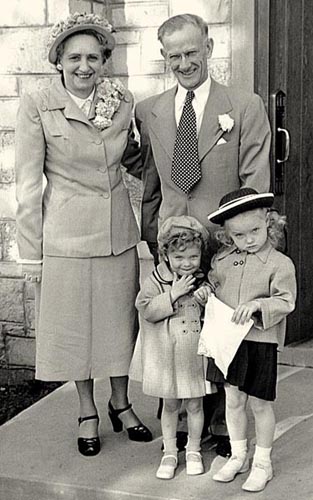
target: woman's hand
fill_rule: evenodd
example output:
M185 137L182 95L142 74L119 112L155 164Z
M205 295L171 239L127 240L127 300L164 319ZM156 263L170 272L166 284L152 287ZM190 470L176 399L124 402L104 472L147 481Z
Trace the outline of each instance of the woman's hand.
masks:
M186 275L182 276L179 278L175 272L172 287L170 294L171 295L172 303L173 303L180 297L186 294L191 291L194 287L195 278L191 275Z
M42 274L42 264L22 264L22 274L25 280L25 281L32 282L37 282L37 283L41 282Z
M199 304L203 306L205 306L208 300L208 298L211 294L211 290L210 287L204 285L200 287L194 292L194 296Z
M239 325L239 323L243 324L249 321L254 313L261 310L261 307L259 302L255 300L242 304L240 304L235 310L232 317L232 321Z

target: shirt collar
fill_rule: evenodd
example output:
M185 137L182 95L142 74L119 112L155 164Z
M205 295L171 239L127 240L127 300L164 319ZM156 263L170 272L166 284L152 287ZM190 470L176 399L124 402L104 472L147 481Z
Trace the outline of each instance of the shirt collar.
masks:
M211 84L211 78L209 74L208 77L198 88L194 90L195 97L194 100L204 107L207 101L210 90ZM178 83L178 87L175 99L177 104L183 106L185 101L187 90Z
M240 252L240 254L246 257L247 255L251 256L253 255L259 258L260 261L265 264L273 248L273 247L268 239L266 243L258 252L251 254L247 252ZM221 260L233 253L236 252L238 253L237 248L235 245L233 245L229 247L223 247L218 253L216 257L219 260Z
M90 101L88 102L92 103L94 97L95 91L95 86L92 91L88 97L86 98L81 98L72 94L67 88L66 90L67 92L77 105L80 108L82 108L85 103L85 102Z

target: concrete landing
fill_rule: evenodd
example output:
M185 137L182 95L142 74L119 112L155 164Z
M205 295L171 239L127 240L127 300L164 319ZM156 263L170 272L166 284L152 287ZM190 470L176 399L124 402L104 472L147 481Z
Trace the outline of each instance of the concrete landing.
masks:
M239 500L253 497L240 489L248 474L241 474L230 484L220 484L212 481L212 475L224 462L223 457L217 457L210 441L203 445L205 472L202 476L190 477L186 476L184 464L184 453L180 453L180 464L174 479L170 481L159 480L154 476L161 457L161 442L159 421L155 418L157 401L142 394L140 382L132 382L130 389L131 399L138 414L153 432L154 440L150 443L136 443L128 440L126 432L114 435L105 409L109 396L109 384L104 381L96 381L96 398L101 419L100 434L102 445L101 453L97 457L84 458L76 450L78 405L74 383L66 384L4 425L0 429L0 500L7 500L171 500ZM255 494L253 498L283 500L287 498L301 500L313 500L312 459L313 425L313 397L312 370L284 366L279 369L280 375L278 398L276 405L277 422L276 439L272 458L275 469L275 478L268 485L264 492ZM254 432L251 415L249 421L249 436L252 452Z
M279 362L282 364L291 366L306 367L313 368L313 339L304 341L290 344L284 348L283 352L279 354Z

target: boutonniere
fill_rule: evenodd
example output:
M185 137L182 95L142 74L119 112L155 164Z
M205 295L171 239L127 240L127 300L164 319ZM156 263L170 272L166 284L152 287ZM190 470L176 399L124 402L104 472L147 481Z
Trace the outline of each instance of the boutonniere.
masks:
M119 80L115 79L105 78L97 87L96 93L96 97L95 112L96 115L93 121L94 125L100 130L104 130L112 125L112 120L113 116L119 108L121 102L124 98L126 92L125 88Z
M220 128L224 131L222 132L230 132L232 129L234 125L234 119L229 116L229 114L221 114L223 115L218 115L218 120Z

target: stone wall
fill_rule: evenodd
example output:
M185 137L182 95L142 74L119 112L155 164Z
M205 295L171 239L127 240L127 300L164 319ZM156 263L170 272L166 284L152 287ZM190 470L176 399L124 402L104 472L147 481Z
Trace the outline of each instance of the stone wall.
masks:
M31 0L11 0L1 7L0 30L0 142L1 146L0 153L0 381L14 382L33 376L35 352L34 309L34 286L23 282L19 267L16 263L17 251L15 240L15 213L16 207L14 177L14 130L19 97L22 93L47 85L55 76L54 68L46 60L46 46L49 29L54 22L74 11L103 13L117 28L117 46L108 67L108 72L120 78L134 94L136 100L161 92L173 84L171 76L165 67L156 37L158 26L170 15L185 12L197 13L209 21L210 36L214 38L215 45L211 65L212 73L219 82L229 84L232 76L232 56L234 49L232 37L233 3L239 0L143 0ZM136 214L139 208L141 191L140 182L131 181L127 175L125 179L129 188Z

